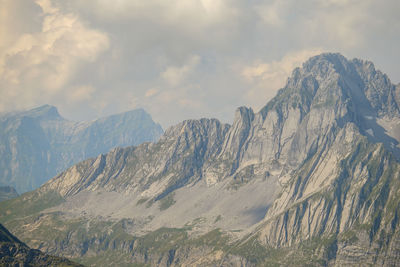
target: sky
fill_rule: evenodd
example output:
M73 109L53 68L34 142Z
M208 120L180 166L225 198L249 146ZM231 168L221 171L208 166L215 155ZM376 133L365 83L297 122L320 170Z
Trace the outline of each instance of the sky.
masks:
M145 109L164 129L185 119L214 118L230 123L238 106L248 106L257 111L267 103L285 83L294 68L300 65L310 57L325 52L339 52L350 59L355 57L373 61L376 67L388 75L394 84L400 83L400 15L400 0L246 0L84 0L0 0L0 113L31 108L45 104L55 105L65 118L76 121L87 120L139 108Z

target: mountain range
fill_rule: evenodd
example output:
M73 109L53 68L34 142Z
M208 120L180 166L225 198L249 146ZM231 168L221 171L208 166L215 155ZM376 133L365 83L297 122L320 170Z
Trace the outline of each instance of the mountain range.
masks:
M326 53L311 58L294 71L284 87L257 114L250 108L238 107L232 126L213 119L188 120L167 129L158 142L116 149L81 162L59 174L39 188L0 205L0 221L30 246L51 254L69 257L81 263L92 266L129 266L135 265L166 266L369 266L396 266L400 260L400 146L400 87L393 84L387 76L375 68L372 62L356 59L349 60L340 54Z
M155 123L147 113L141 109L131 111L87 122L72 122L61 117L55 106L45 105L28 111L8 113L0 116L0 185L13 187L20 193L35 189L63 170L82 160L107 152L112 148L119 146L137 145L144 142L157 141L163 131L160 125Z

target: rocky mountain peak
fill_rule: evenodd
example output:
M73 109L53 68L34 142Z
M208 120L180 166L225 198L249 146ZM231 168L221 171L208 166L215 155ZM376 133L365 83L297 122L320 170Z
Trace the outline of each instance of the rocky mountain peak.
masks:
M399 90L391 82L387 76L375 68L372 62L358 59L349 60L337 53L325 53L311 58L303 64L301 68L296 68L284 87L278 93L261 111L264 118L272 109L284 115L288 113L290 109L299 109L303 118L312 109L333 109L336 114L343 114L343 110L350 111L354 114L362 114L371 117L398 117L400 113L399 104Z
M391 116L399 114L399 106L396 100L396 88L391 82L387 75L376 69L373 63L369 61L359 59L347 60L343 55L328 53L313 57L303 64L303 76L312 75L320 84L329 82L330 83L336 82L340 89L340 94L336 89L338 88L332 84L327 89L336 91L335 93L343 95L342 101L347 101L358 102L358 105L362 105L361 109L364 111L368 110L378 116Z
M302 64L302 68L304 73L311 73L315 76L317 80L321 80L325 78L329 77L335 72L344 74L343 73L349 69L349 63L347 59L342 55L338 53L324 53L319 55L312 57Z
M46 104L36 108L30 110L23 113L25 115L30 117L35 118L42 120L54 120L63 119L59 113L57 108L54 106Z

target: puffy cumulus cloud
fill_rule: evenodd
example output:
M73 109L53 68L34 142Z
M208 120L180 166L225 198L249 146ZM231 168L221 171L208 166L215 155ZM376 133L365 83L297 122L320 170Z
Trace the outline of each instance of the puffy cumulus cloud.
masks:
M20 0L2 0L0 6L0 54L4 53L4 50L11 46L20 35L25 32L31 31L40 30L42 24L32 18L40 11L40 7L32 1Z
M276 94L277 90L283 87L287 79L291 74L291 73L296 67L300 67L307 59L315 55L317 55L323 52L323 50L319 48L315 48L317 49L303 50L289 53L279 60L270 62L256 62L250 66L236 67L237 69L248 84L248 89L245 95L247 101L257 108L261 108L266 103L265 99L270 99Z
M38 31L21 33L9 46L1 51L0 62L0 108L5 109L17 108L40 104L41 101L60 102L66 98L72 101L81 101L82 97L88 99L88 94L94 90L89 87L70 86L76 74L83 70L84 64L94 62L101 53L109 48L109 40L107 35L100 31L88 28L74 13L64 13L59 9L53 6L50 0L39 0L35 2L42 11L36 15L35 20L41 20L41 27Z

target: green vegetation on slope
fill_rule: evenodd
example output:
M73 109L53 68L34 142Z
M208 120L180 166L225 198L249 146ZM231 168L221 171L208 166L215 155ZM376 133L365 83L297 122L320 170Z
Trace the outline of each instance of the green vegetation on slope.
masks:
M17 198L1 202L0 209L0 222L5 222L17 218L22 218L30 215L39 213L39 212L48 208L56 206L65 201L58 193L54 191L50 191L42 192L38 190L30 192L26 193Z

